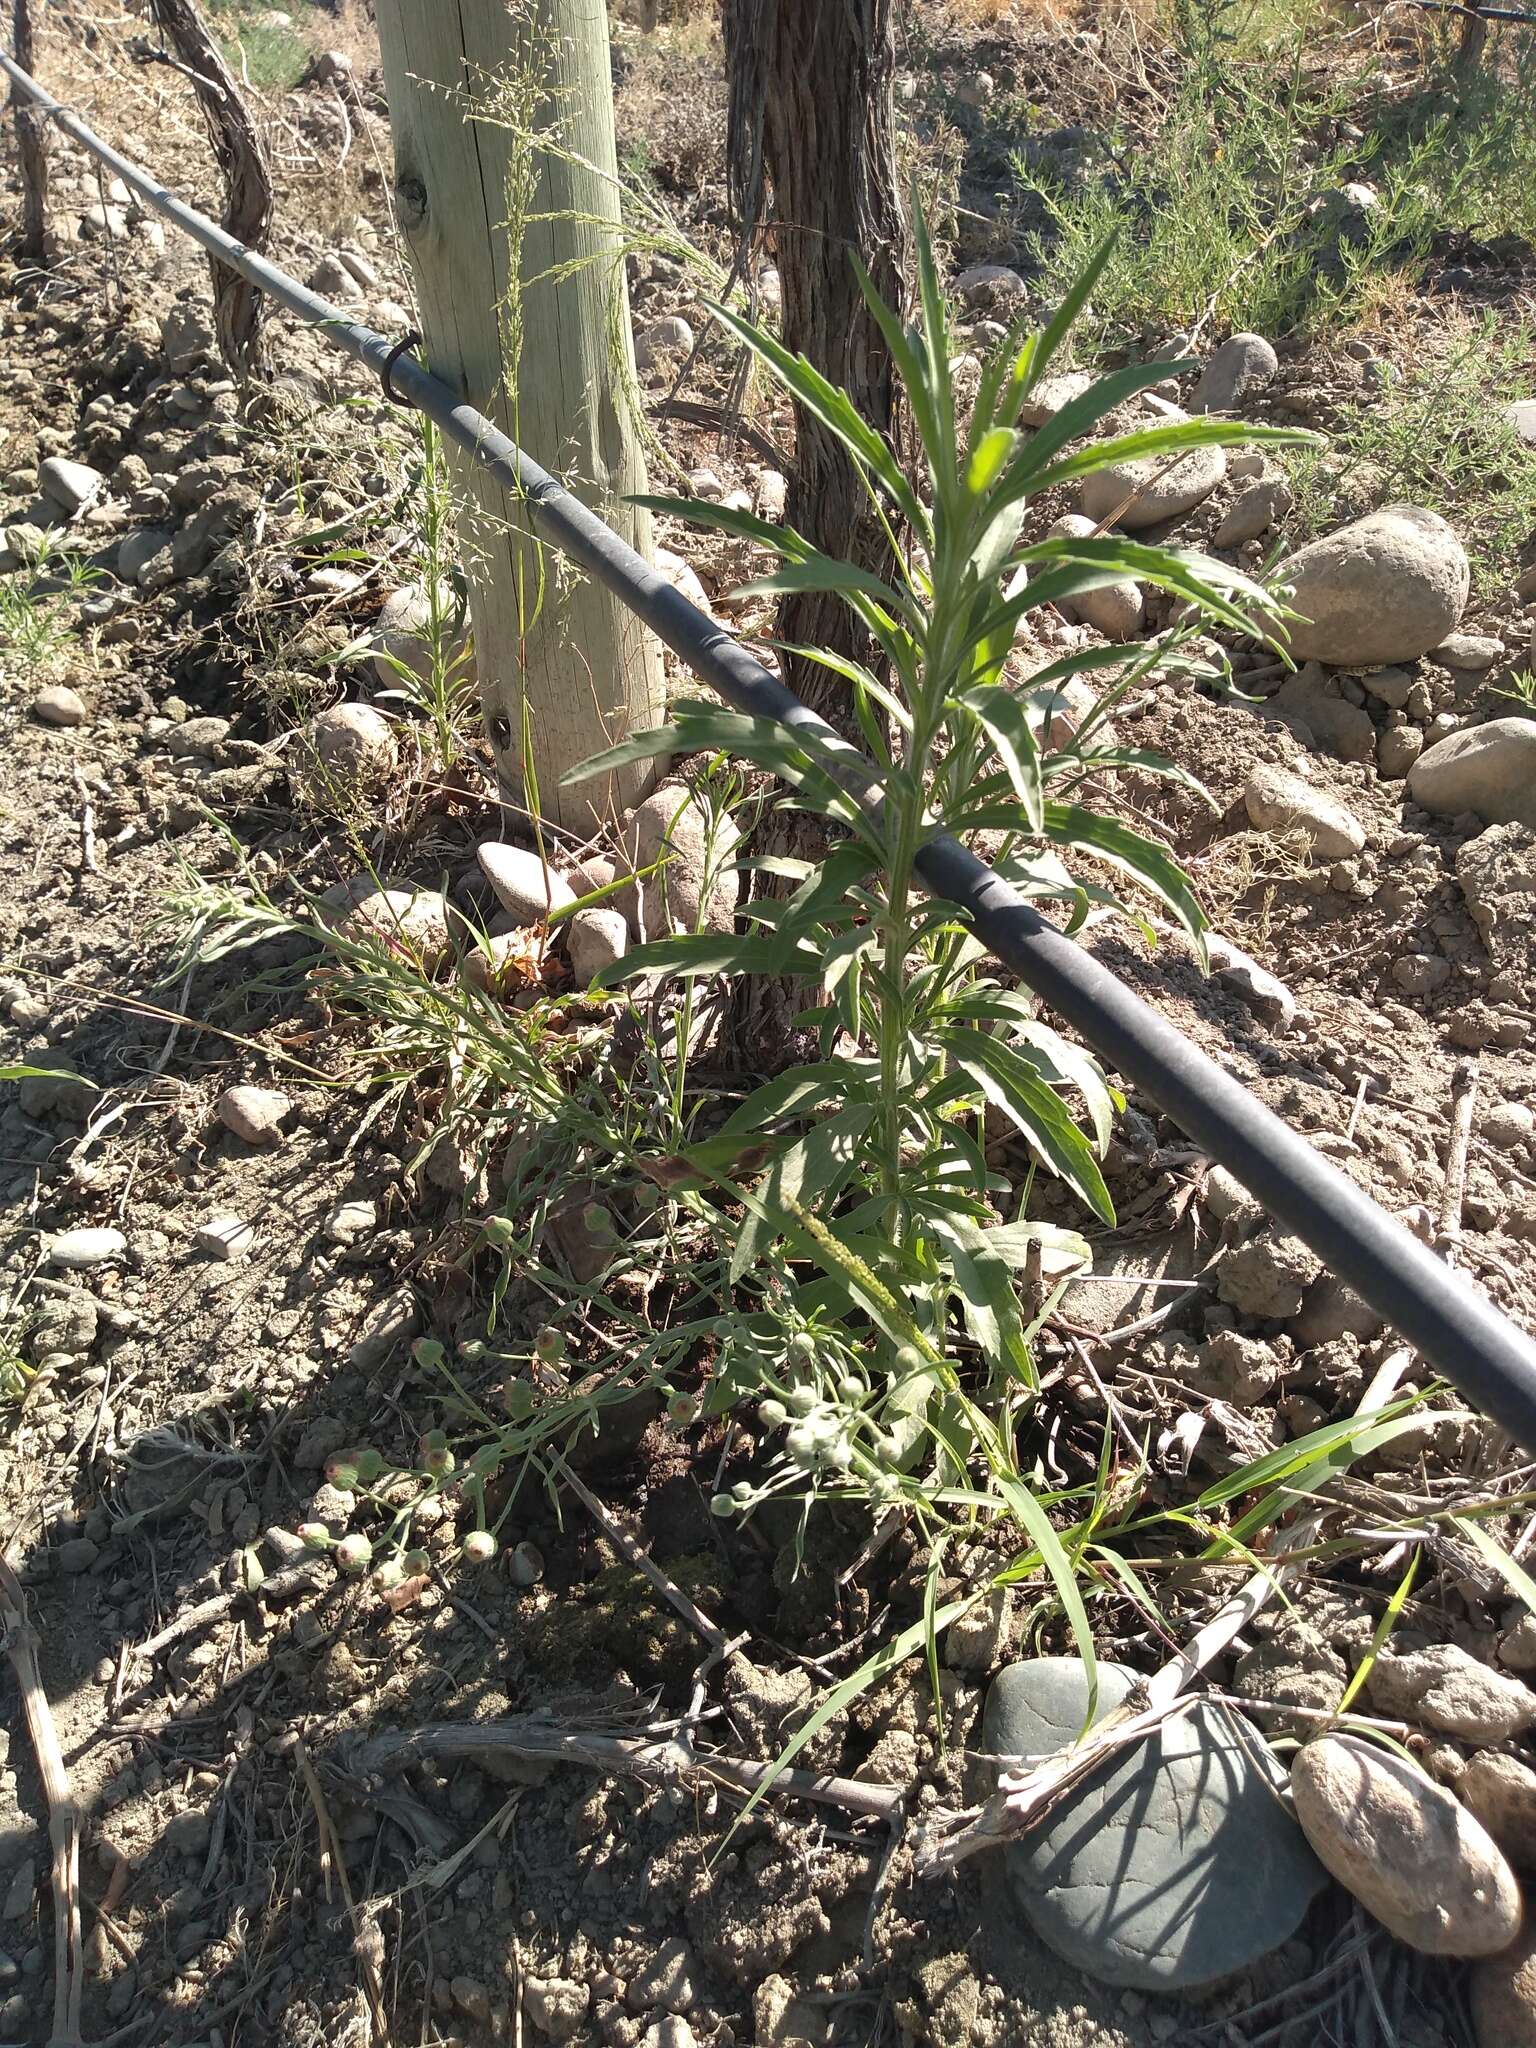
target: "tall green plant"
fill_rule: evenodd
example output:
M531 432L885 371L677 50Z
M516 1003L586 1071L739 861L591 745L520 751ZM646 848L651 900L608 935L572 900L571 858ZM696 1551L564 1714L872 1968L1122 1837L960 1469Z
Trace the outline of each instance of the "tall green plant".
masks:
M787 1425L786 1464L802 1478L921 1499L932 1477L952 1487L977 1452L1034 1541L1047 1540L1017 1464L1001 1395L1035 1382L1017 1271L1087 1251L1081 1240L996 1211L1011 1194L987 1164L979 1117L1000 1110L1097 1219L1114 1218L1099 1162L1119 1100L1092 1056L1041 1021L1028 994L997 980L955 905L923 898L915 860L935 832L1003 834L999 870L1028 895L1068 900L1077 922L1094 901L1126 907L1101 877L1120 875L1160 903L1201 946L1204 920L1186 877L1164 847L1083 799L1090 778L1118 767L1191 779L1160 757L1113 743L1103 716L1119 694L1169 655L1167 646L1099 648L1068 655L1017 687L1004 670L1028 612L1126 577L1152 582L1242 632L1265 632L1278 609L1265 590L1207 559L1118 537L1023 540L1032 501L1114 462L1176 459L1210 444L1298 437L1214 420L1156 424L1086 443L1101 416L1167 374L1163 363L1112 373L1031 435L1019 421L1108 258L1100 251L1045 332L1011 339L986 366L968 427L957 416L945 306L925 227L917 223L919 317L910 328L862 281L902 380L921 456L914 476L823 376L762 329L720 306L715 317L845 447L894 543L892 581L819 553L797 532L727 508L652 498L652 506L759 544L780 562L747 591L833 590L855 611L884 655L886 675L819 648L797 649L847 684L875 767L819 724L779 725L689 700L665 728L637 735L576 772L596 776L637 758L725 750L772 772L847 833L819 862L775 863L797 886L787 900L757 900L741 934L687 933L639 949L608 974L803 976L821 1056L766 1083L684 1161L744 1205L731 1271L742 1275L780 1243L821 1277L786 1289L778 1317L728 1340L716 1370L716 1399L769 1388L763 1420ZM1095 712L1065 737L1063 686L1088 675L1108 682ZM753 1187L731 1178L741 1155L767 1168Z

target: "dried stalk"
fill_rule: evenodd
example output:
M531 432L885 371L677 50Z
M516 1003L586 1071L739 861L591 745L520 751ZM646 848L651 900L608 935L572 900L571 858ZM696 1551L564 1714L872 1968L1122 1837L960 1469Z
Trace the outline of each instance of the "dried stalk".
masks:
M269 1576L255 1589L239 1585L212 1596L175 1617L154 1635L131 1649L130 1654L135 1660L147 1660L194 1629L224 1618L237 1603L247 1600L281 1599L289 1594L316 1587L324 1576L322 1559L316 1555Z
M354 1952L358 1960L375 2040L387 2041L390 2030L378 1968L369 1947L347 1873L345 1859L319 1780L301 1736L294 1741L294 1752L316 1819L324 1894L328 1903L331 1897L331 1871L335 1871L353 1933Z
M682 1588L666 1575L622 1527L559 1455L555 1453L549 1461L625 1557L684 1618L710 1650L719 1656L725 1653L729 1643L725 1633L703 1613Z
M624 1736L585 1730L565 1730L530 1715L463 1725L431 1724L416 1730L386 1732L343 1754L341 1766L353 1780L397 1771L430 1757L508 1754L528 1762L577 1763L610 1772L621 1771L655 1783L668 1784L704 1778L731 1790L751 1795L767 1786L773 1766L756 1761L696 1750L685 1731L662 1737ZM772 1778L771 1791L840 1807L846 1811L895 1823L903 1811L903 1795L897 1788L786 1768Z
M49 1812L55 1940L54 2015L48 2048L83 2048L80 2013L84 1977L79 1886L81 1812L72 1790L39 1669L36 1633L27 1617L24 1593L8 1562L0 1556L0 1621L20 1692Z
M1475 1056L1457 1063L1452 1081L1451 1127L1441 1201L1437 1221L1437 1248L1452 1261L1459 1245L1469 1152L1479 1084L1479 1063Z
M1088 1731L1079 1741L1016 1773L1001 1773L998 1791L976 1813L950 1818L962 1823L943 1834L944 1820L917 1845L916 1870L921 1877L952 1871L962 1860L982 1850L1013 1842L1042 1822L1059 1801L1118 1750L1144 1741L1167 1717L1193 1703L1183 1696L1204 1669L1225 1650L1277 1592L1289 1568L1283 1554L1311 1547L1333 1502L1325 1504L1302 1513L1276 1537L1271 1567L1255 1575L1201 1628L1178 1655L1135 1689L1128 1700ZM1405 1347L1392 1352L1376 1373L1358 1405L1356 1415L1363 1418L1387 1405L1416 1354ZM1299 1473L1290 1491L1298 1504L1326 1489L1332 1470L1322 1461Z

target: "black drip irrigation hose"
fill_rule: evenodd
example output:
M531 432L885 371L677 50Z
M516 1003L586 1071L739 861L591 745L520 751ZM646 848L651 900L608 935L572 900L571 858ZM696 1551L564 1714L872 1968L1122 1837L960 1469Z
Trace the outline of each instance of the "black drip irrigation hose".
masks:
M1000 960L1079 1032L1110 1067L1152 1101L1376 1310L1424 1359L1528 1451L1536 1455L1536 1345L1467 1281L1407 1231L1314 1148L954 839L938 835L916 858L925 888L958 907ZM527 504L535 531L616 595L697 674L738 710L801 732L863 803L879 788L876 769L484 416L408 355L224 233L108 144L0 51L0 66L16 88L146 201L205 248L377 375Z

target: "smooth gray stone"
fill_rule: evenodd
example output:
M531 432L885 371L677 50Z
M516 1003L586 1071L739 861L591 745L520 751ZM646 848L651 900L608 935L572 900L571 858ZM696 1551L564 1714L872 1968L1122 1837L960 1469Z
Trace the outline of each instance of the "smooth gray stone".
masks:
M1327 1877L1277 1793L1287 1780L1258 1735L1220 1706L1205 1701L1166 1721L1149 1740L1109 1760L1040 1827L1005 1853L1013 1899L1032 1930L1082 1972L1108 1984L1165 1992L1210 1983L1252 1964L1291 1938ZM1039 1759L1070 1743L1083 1728L1088 1698L1084 1672L1076 1659L1045 1658L1008 1666L992 1683L983 1719L982 1744L988 1752ZM1124 1666L1099 1663L1098 1720L1129 1697L1138 1676Z

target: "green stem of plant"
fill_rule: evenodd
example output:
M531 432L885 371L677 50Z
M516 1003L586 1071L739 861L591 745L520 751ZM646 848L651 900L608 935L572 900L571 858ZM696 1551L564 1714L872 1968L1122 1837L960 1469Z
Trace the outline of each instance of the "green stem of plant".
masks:
M903 1122L902 1077L907 1035L907 963L914 949L910 915L911 881L922 823L923 797L920 779L910 795L898 796L883 925L883 987L880 1041L880 1087L882 1150L882 1191L891 1198L890 1225L893 1241L902 1238L900 1205ZM918 764L926 760L929 735L919 727L914 727L908 759Z

